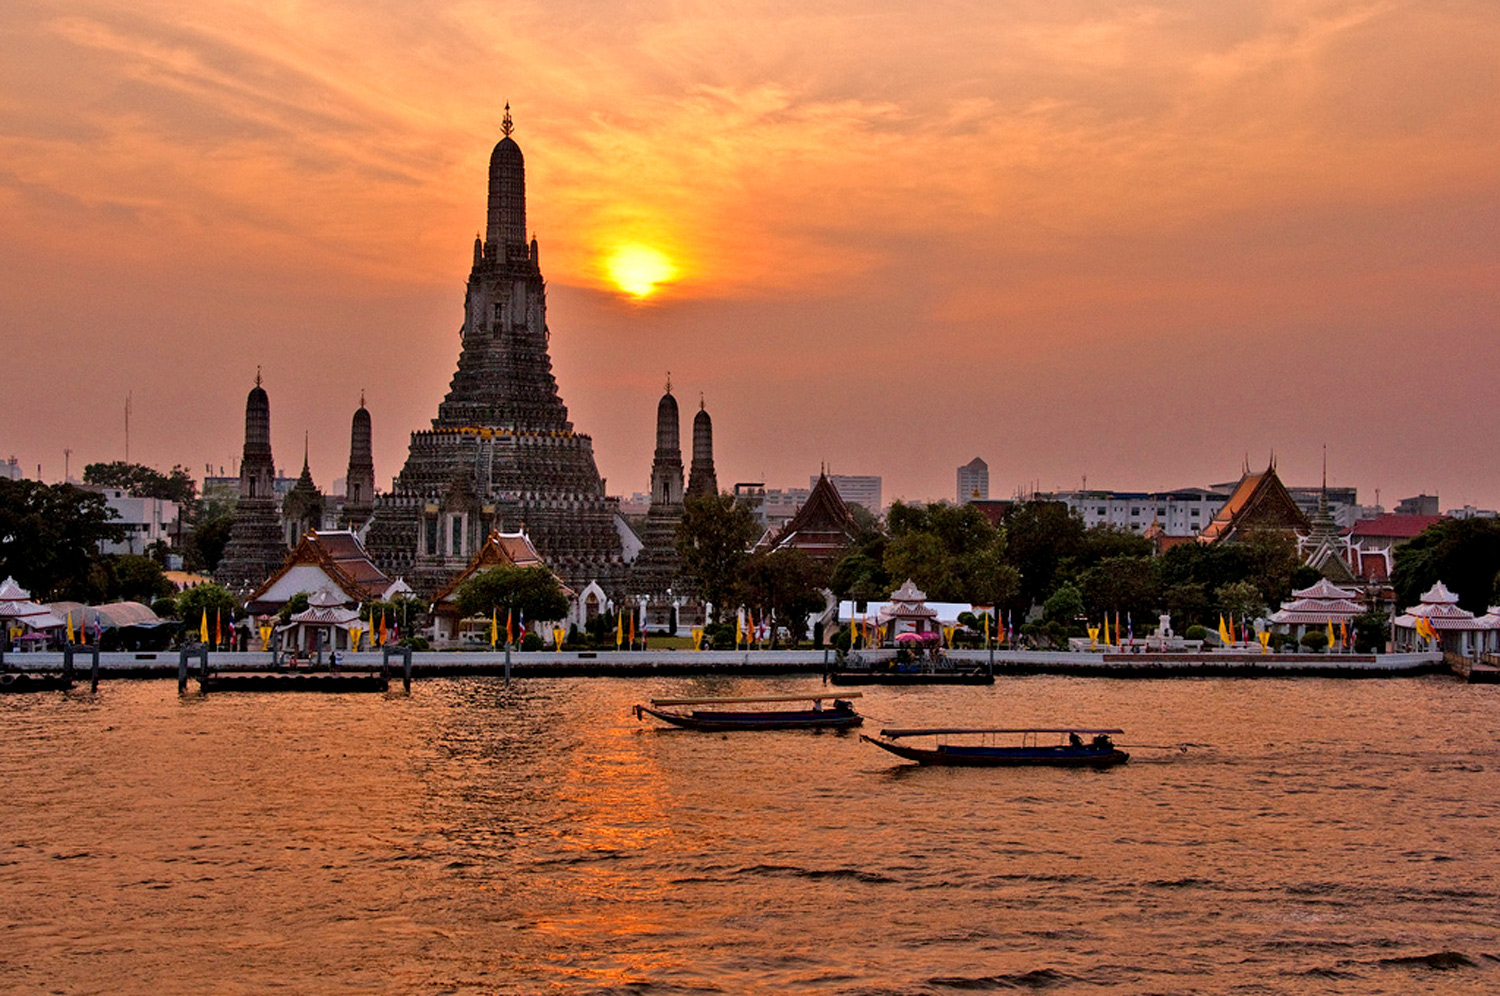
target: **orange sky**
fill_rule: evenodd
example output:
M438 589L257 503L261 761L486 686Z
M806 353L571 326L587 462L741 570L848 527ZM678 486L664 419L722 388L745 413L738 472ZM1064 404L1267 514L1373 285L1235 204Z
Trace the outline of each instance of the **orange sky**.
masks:
M529 220L540 240L555 372L577 428L590 434L611 493L648 490L656 401L669 368L688 420L701 390L715 419L719 478L803 486L824 460L837 472L884 474L887 498L952 497L955 466L982 455L997 497L1023 486L1161 488L1222 482L1275 449L1289 484L1315 483L1325 441L1332 480L1385 503L1426 489L1453 505L1500 506L1500 468L1490 459L1500 365L1500 7L1493 2L1278 2L670 3L16 2L0 6L0 312L5 329L0 451L56 480L69 446L73 464L124 457L124 396L133 392L131 458L159 465L228 465L241 447L244 395L263 366L278 464L295 474L308 429L314 478L326 489L347 463L349 418L364 388L375 424L377 478L385 487L404 461L408 433L430 421L453 373L473 236L483 222L486 162L508 99L527 160ZM643 305L609 282L606 258L632 241L658 250L679 272Z

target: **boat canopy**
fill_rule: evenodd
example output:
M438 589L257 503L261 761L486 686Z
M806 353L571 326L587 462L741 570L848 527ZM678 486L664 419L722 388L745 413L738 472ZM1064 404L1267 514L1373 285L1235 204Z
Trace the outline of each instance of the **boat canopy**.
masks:
M1033 734L1046 733L1065 734L1070 733L1095 735L1100 734L1119 734L1125 732L1120 729L1064 727L1060 728L932 728L910 729L881 729L881 735L893 739L916 736L967 734Z
M662 699L652 699L651 704L658 707L672 706L796 702L838 700L862 697L858 691L837 694L787 695Z

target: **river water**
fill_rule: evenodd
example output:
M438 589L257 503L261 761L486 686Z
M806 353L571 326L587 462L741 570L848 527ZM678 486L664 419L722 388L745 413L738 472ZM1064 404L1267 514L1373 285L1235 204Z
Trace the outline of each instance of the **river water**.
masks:
M701 734L636 721L628 707L653 695L812 692L817 678L452 680L419 681L410 696L230 694L178 698L173 681L107 682L99 691L0 698L0 991L8 993L549 993L944 994L1013 990L1070 993L1490 993L1500 987L1500 689L1448 680L1117 680L1046 677L1002 679L992 688L868 689L858 706L872 732L884 725L1094 725L1123 727L1132 763L1109 771L916 769L846 734L795 732Z

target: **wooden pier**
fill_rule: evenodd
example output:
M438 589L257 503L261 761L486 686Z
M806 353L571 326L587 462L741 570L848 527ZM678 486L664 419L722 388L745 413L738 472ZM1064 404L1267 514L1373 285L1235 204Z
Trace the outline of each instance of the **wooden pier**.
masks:
M412 670L410 650L405 648L386 648L379 663L343 664L320 660L308 663L295 663L275 655L268 664L242 664L227 666L213 666L206 650L183 650L179 663L179 691L184 691L190 671L189 657L197 657L196 675L201 693L235 691L252 692L311 692L334 693L385 692L389 690L392 675L400 674L406 692L410 692Z
M1452 672L1471 684L1500 684L1500 657L1492 653L1483 653L1477 659L1450 653L1445 655Z

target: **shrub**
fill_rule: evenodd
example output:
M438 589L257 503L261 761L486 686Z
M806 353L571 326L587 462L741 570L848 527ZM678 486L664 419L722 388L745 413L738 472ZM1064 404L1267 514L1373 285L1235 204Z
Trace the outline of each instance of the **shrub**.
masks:
M1311 630L1305 634L1301 639L1301 644L1311 652L1315 653L1319 652L1328 645L1328 641L1327 634L1320 630Z
M1209 634L1209 630L1201 625L1195 624L1188 627L1185 632L1184 637L1187 641L1202 641L1206 640Z
M522 640L520 649L523 651L539 651L544 649L545 644L541 637L533 632L528 632Z

